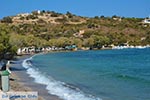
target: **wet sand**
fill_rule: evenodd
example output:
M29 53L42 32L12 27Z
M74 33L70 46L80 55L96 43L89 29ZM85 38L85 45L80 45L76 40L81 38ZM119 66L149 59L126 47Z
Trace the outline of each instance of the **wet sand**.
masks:
M53 95L50 95L46 89L46 86L36 83L35 83L33 78L29 77L30 76L26 73L26 69L22 67L22 64L23 60L27 59L28 58L32 56L28 55L27 56L23 56L16 59L12 61L12 63L10 65L10 69L12 72L10 76L11 81L10 82L11 90L16 91L28 91L32 92L33 91L37 91L38 93L39 99L37 100L63 100L58 97Z

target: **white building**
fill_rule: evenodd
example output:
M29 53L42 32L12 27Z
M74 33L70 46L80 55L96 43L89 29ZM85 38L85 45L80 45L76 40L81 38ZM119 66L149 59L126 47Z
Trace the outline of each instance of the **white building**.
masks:
M42 12L39 10L36 12L39 14Z
M144 18L143 23L148 24L150 24L150 17L145 19Z
M25 17L31 14L27 13L21 13L23 14L19 14L16 16L20 16Z

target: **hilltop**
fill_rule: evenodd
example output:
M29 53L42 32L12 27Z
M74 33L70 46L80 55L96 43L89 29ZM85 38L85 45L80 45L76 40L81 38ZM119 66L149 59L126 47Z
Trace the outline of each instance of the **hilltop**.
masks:
M140 45L150 45L150 25L149 23L145 23L143 18L130 18L120 17L115 15L111 17L99 16L101 17L97 16L91 18L87 17L78 16L69 12L65 14L58 13L53 11L46 11L42 10L44 11L34 11L30 13L19 14L15 16L8 16L3 18L0 22L0 31L1 39L0 43L3 47L1 48L6 47L6 43L4 46L3 39L6 35L8 38L8 45L16 48L28 46L43 47L49 46L64 47L66 46L75 44L78 48L86 47L95 48L101 48L105 46L106 47L114 45L122 45L126 44L135 46ZM1 50L1 52L6 52L6 48Z
M69 12L68 12L65 14L57 13L53 11L41 11L37 10L39 11L34 11L31 13L25 13L19 14L15 16L7 17L3 17L5 18L1 21L4 22L8 22L14 24L63 24L61 23L70 24L81 24L87 21L86 20L85 18L74 15Z

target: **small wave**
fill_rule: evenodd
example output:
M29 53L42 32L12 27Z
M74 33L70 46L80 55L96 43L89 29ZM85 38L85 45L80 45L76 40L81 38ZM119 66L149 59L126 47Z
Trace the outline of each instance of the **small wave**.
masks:
M66 83L54 80L52 77L49 77L42 73L36 68L34 68L30 62L31 59L32 61L32 56L31 58L24 60L22 64L25 69L26 67L27 71L27 73L31 76L29 77L33 77L35 80L35 82L41 84L46 85L46 88L50 94L55 95L65 100L103 100L99 98L97 98L91 95L87 95L78 89L79 88L73 89L76 87L71 88L69 88L73 86L70 86L67 84Z
M130 79L137 80L138 78L127 75L124 75L120 74L122 75L117 75L118 78L126 79Z
M116 77L122 79L127 80L138 81L146 83L150 83L150 81L144 78L134 76L126 75L118 74L120 75L116 75Z

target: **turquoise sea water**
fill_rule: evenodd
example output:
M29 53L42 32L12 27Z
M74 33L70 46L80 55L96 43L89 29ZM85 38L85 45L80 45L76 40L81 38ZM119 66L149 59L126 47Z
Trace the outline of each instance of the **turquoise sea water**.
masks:
M35 56L25 61L23 65L28 69L27 72L30 76L34 78L36 82L47 86L46 89L52 94L56 95L65 100L122 100L150 100L150 48L143 49L132 49L112 50L108 50L88 51L66 52L54 53L44 54Z

